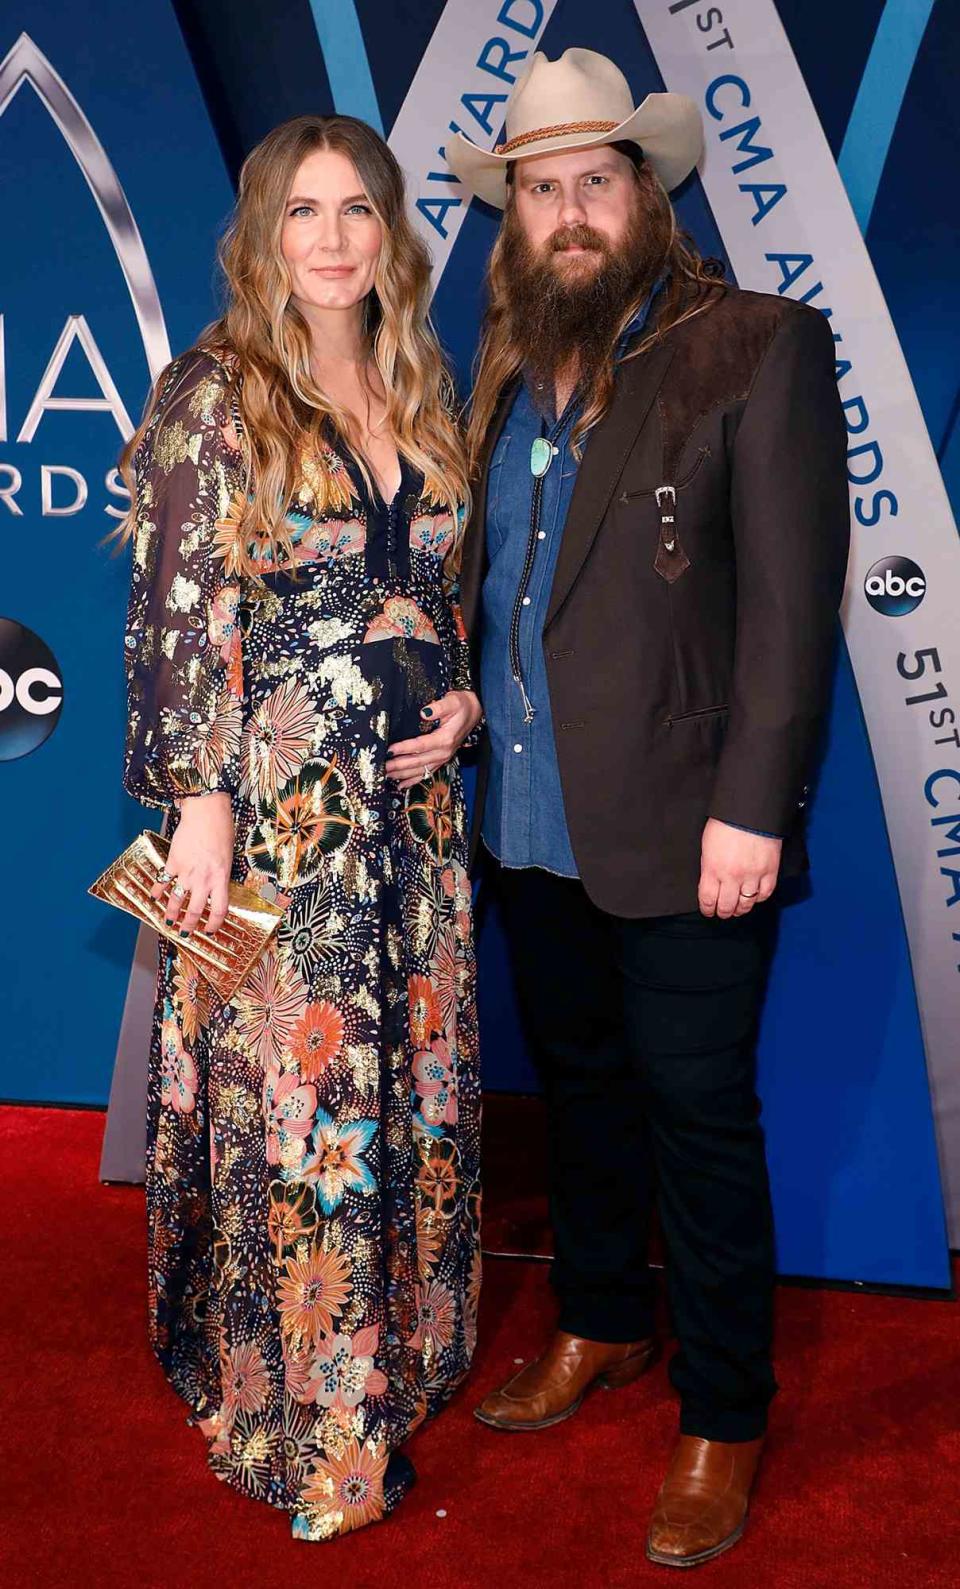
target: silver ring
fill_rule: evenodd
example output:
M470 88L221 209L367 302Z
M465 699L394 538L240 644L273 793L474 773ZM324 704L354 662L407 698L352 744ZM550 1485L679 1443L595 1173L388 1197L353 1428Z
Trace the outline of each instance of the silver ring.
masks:
M430 769L428 765L424 763L423 771L423 775L424 779L429 778L430 774Z
M166 868L162 868L158 875L158 881L165 885L170 884L173 880L173 875Z
M751 899L757 897L759 893L759 890L748 893L741 889L740 892L740 897L747 899Z
M178 881L174 881L170 892L177 897L183 897L186 891L182 884Z

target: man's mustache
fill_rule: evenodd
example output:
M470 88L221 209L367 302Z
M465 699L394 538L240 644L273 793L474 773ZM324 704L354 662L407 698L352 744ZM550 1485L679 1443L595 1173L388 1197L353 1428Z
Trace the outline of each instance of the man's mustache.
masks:
M546 246L547 252L561 252L572 246L593 250L605 255L610 253L609 241L601 234L585 224L559 228L548 240Z

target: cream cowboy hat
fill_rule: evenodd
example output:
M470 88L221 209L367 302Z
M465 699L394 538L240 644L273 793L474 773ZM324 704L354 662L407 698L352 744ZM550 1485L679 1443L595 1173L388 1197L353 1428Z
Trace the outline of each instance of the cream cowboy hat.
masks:
M506 175L509 161L553 151L587 148L625 139L638 143L666 191L674 189L693 169L704 145L700 113L691 98L673 93L650 93L636 109L626 78L611 59L586 48L569 48L554 62L538 51L526 71L516 82L506 110L506 141L488 153L458 132L446 145L447 162L462 183L490 205L503 209L507 198Z

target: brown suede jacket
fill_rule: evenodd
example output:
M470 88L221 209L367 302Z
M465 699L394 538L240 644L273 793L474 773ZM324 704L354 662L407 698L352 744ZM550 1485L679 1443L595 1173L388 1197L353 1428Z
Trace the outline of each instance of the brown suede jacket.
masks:
M834 344L829 324L819 312L795 301L728 288L703 312L666 332L649 350L619 365L611 407L586 442L562 539L543 639L566 820L580 876L593 902L613 914L634 918L696 909L702 831L707 817L784 836L781 876L794 875L806 866L803 823L818 736L826 708L849 539L845 425L834 373ZM483 643L481 594L486 565L485 462L463 551L460 598L476 661ZM487 439L488 462L509 409L510 391L503 396ZM474 832L482 820L486 762L482 745Z

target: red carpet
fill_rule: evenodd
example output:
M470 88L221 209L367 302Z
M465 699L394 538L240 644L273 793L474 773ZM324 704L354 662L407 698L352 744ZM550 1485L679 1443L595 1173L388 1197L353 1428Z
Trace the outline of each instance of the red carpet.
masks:
M392 1520L326 1546L293 1542L284 1517L225 1488L207 1470L203 1444L149 1353L145 1338L142 1192L98 1185L96 1174L104 1118L95 1112L0 1109L0 1206L4 1259L0 1368L4 1395L1 1579L11 1589L199 1589L332 1583L345 1589L563 1589L675 1584L677 1577L643 1559L645 1526L675 1429L675 1411L662 1364L638 1386L590 1397L575 1420L528 1438L485 1431L470 1416L476 1399L536 1348L551 1315L544 1266L503 1260L488 1262L476 1373L445 1414L411 1442L421 1481ZM778 1363L781 1381L769 1450L746 1539L731 1554L696 1571L692 1581L706 1589L916 1589L960 1583L960 1311L951 1303L784 1289L779 1292Z

